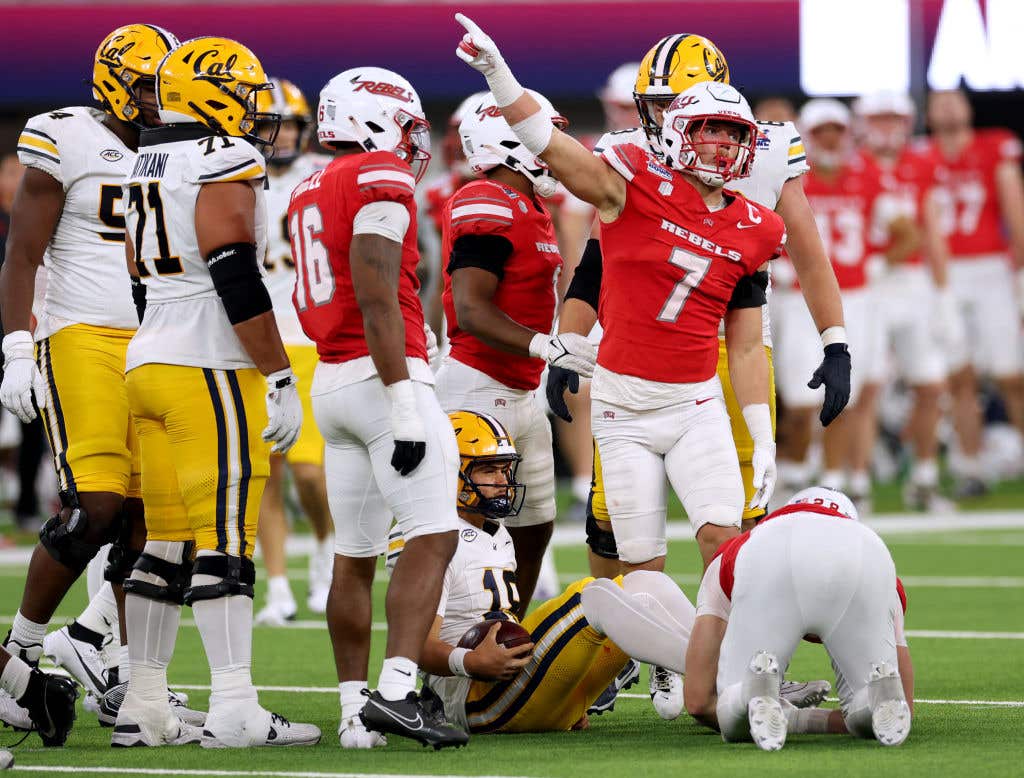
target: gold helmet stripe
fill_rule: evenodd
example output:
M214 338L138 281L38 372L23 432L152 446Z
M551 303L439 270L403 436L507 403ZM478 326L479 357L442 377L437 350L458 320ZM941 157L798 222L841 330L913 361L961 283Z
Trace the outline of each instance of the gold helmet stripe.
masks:
M175 48L179 45L179 41L173 34L161 27L155 25L143 24L142 26L146 27L152 30L158 35L169 51Z
M684 33L665 37L660 43L652 60L649 78L652 85L659 81L658 86L668 86L671 73L670 65L678 47L690 34Z

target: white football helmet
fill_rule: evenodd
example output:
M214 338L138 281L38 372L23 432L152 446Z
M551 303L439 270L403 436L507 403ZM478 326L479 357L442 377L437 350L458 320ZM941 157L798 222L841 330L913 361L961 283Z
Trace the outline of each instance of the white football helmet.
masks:
M788 501L787 505L806 503L818 505L834 510L855 521L859 521L859 514L852 500L843 492L825 487L813 486L804 489L798 492Z
M470 167L474 172L482 173L501 165L523 174L531 181L537 194L542 197L550 197L556 192L557 182L544 162L532 154L516 136L508 125L490 92L480 94L480 98L471 102L465 111L459 129L460 138ZM568 126L568 121L559 115L547 98L532 90L527 90L541 106L541 112L550 117L553 124L561 130Z
M418 182L425 171L430 159L429 123L426 119L418 94L407 80L395 72L377 67L361 67L347 70L333 77L321 90L318 111L318 140L323 146L335 143L355 142L366 151L380 150L393 151L411 165Z
M464 178L472 178L473 172L468 163L462 145L459 130L461 122L471 105L477 104L490 93L483 91L471 95L463 100L449 118L443 143L443 157L446 167L451 171Z
M747 176L754 158L757 129L752 112L745 98L731 85L714 81L706 81L694 85L679 94L664 113L661 138L667 164L675 169L691 173L708 186L721 187L728 181ZM702 161L696 147L706 125L711 122L723 122L737 125L741 130L739 142L705 141L718 145L715 159L709 162ZM731 147L736 148L736 156L730 160L722 151Z

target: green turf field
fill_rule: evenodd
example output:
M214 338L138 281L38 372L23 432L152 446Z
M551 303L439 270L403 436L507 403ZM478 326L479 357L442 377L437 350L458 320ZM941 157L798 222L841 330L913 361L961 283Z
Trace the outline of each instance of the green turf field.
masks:
M1024 722L1024 515L1000 529L958 528L887 535L899 572L908 586L909 602L907 625L916 669L918 702L913 732L904 747L892 749L846 737L793 736L780 753L761 753L751 744L728 745L684 716L672 723L659 720L646 697L646 678L608 714L593 718L590 731L541 735L475 736L465 750L433 752L395 738L386 749L369 753L343 751L337 744L338 701L326 627L302 610L295 628L257 628L254 643L254 676L264 705L294 719L316 722L326 737L316 748L235 752L205 751L197 747L123 751L108 747L110 730L100 728L92 715L82 712L65 749L44 751L34 735L16 749L17 769L82 774L240 775L295 776L371 774L398 775L603 777L608 776L736 775L815 774L843 775L1020 775ZM186 612L170 674L172 685L188 691L196 705L205 706L208 675L199 637ZM672 542L669 567L693 599L700 562L693 542ZM791 678L832 678L822 648L804 644L793 660ZM20 598L21 569L0 566L0 599L8 624ZM565 583L585 572L585 555L579 547L558 548L557 563ZM71 618L84 603L84 588L77 588L55 621ZM292 572L297 599L304 600L304 560L295 559ZM375 628L373 667L379 666L384 632ZM7 729L0 731L0 744L8 745L17 738ZM383 621L381 581L376 618Z

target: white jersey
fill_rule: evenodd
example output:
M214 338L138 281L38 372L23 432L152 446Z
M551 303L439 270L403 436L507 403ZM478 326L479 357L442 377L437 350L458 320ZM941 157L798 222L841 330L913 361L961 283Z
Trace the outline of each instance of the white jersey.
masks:
M313 173L326 167L332 159L323 155L308 154L299 157L285 170L278 175L269 174L266 194L268 229L267 249L263 263L266 272L265 283L272 299L274 313L282 340L285 345L314 345L302 330L292 299L295 285L295 264L292 256L287 219L288 206L291 194L295 187Z
M233 329L198 246L194 215L201 186L210 183L242 181L251 183L256 195L256 257L265 256L267 224L263 187L266 174L264 156L244 139L215 136L198 125L175 126L143 132L135 166L123 183L128 234L134 242L137 268L146 288L147 299L144 320L128 347L127 370L149 363L156 363L220 369L249 369L255 366Z
M44 258L48 281L35 335L37 341L73 323L132 330L139 327L125 261L124 236L125 226L121 182L134 163L135 155L103 122L106 114L98 109L83 107L69 107L31 117L17 141L18 157L24 165L43 171L60 182L66 195L60 219L45 251Z
M752 200L774 210L777 206L783 186L787 181L808 172L809 167L801 137L792 122L759 122L754 159L749 176L729 182L727 188L737 191ZM616 145L631 144L647 149L649 145L646 134L642 127L607 133L599 139L593 151L599 157L606 148ZM767 306L763 306L762 327L763 341L766 346L772 346L770 320Z

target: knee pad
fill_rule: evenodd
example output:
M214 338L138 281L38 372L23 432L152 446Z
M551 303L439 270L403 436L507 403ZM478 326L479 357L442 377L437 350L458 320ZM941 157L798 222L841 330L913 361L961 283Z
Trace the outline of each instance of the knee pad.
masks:
M130 575L142 552L131 548L130 544L132 532L131 522L127 515L122 511L118 519L117 537L114 541L109 551L103 577L105 581L119 585L124 583Z
M255 565L249 558L219 554L198 556L191 571L193 576L204 575L219 579L216 583L192 585L185 590L185 603L191 605L197 601L213 599L234 595L242 595L254 599Z
M586 542L595 555L608 559L617 560L619 556L615 537L612 531L604 529L600 526L590 510L588 504L588 511L586 521Z
M103 544L92 543L85 540L88 527L88 514L79 504L76 491L60 491L62 507L71 510L67 521L62 521L60 513L49 518L39 532L40 542L55 561L80 575L96 555Z
M190 559L192 544L183 542L159 541L149 541L133 566L131 576L124 580L124 590L126 594L131 594L149 599L180 605L184 604L184 597L191 567Z

